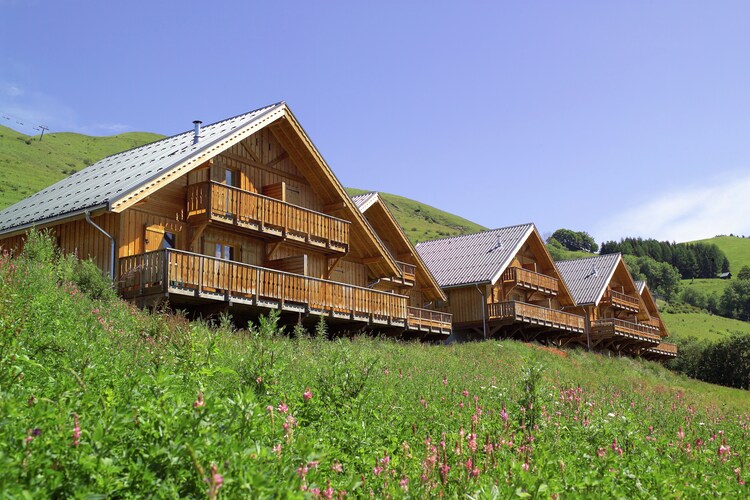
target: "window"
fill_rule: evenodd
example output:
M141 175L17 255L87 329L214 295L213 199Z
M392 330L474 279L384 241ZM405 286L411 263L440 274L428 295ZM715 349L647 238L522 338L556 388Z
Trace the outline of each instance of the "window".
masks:
M174 233L169 232L165 232L164 235L162 243L162 247L168 249L174 249L176 246L176 237Z
M215 243L215 257L226 260L234 260L234 250L232 246L225 244L219 243Z
M224 180L224 184L235 187L237 186L238 179L239 177L236 171L231 169L226 168L225 171Z

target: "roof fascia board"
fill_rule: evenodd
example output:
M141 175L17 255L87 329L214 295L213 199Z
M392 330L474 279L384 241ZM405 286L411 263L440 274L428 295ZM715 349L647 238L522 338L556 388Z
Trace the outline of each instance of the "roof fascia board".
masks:
M148 178L128 192L110 200L110 207L113 212L121 212L151 194L151 189L165 181L170 182L227 149L243 140L265 126L282 117L289 111L285 103L281 104L263 112L244 125L207 143L195 151L187 158L174 163L162 171ZM137 189L141 192L134 193Z
M49 218L35 221L19 226L14 226L4 231L0 231L0 236L5 237L10 237L23 234L33 227L45 227L55 225L66 222L69 219L76 219L82 217L87 211L91 212L94 217L110 211L108 204L104 203L70 212Z
M385 259L392 276L396 276L400 274L400 269L393 257L379 238L360 210L354 203L328 165L290 109L285 105L286 113L286 117L289 123L303 141L307 149L314 157L316 161L326 172L335 189L354 218L364 227L366 232L374 245L378 248L379 252Z
M494 283L485 279L484 281L480 281L467 283L463 283L454 285L450 285L442 287L443 289L444 290L457 288L461 288L480 285L491 285Z

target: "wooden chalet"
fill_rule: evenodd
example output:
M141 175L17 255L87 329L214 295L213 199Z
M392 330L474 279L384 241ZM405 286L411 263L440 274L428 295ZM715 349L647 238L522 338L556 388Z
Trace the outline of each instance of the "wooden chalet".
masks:
M408 333L434 339L449 337L451 330L451 314L430 309L437 301L443 301L447 298L381 196L374 192L351 197L354 202L396 262L399 268L399 275L378 279L371 286L375 289L409 296L408 315L410 319L419 319L418 324L421 331Z
M554 342L585 334L584 318L564 310L575 305L572 295L561 278L534 224L520 225L424 242L417 245L417 251L447 295L447 301L437 304L436 309L453 314L453 327L457 338L511 337L529 341Z
M229 311L236 318L251 318L270 309L279 309L287 321L325 316L333 328L350 329L368 328L386 332L421 332L433 325L430 314L412 306L409 295L374 289L372 283L404 276L404 270L347 194L288 107L282 102L222 121L193 130L106 158L0 212L0 246L10 248L22 246L24 233L31 227L51 228L62 250L93 259L100 268L111 274L121 295L145 307L167 302L174 307L202 313Z
M568 341L581 344L595 350L603 350L608 349L617 353L639 355L646 350L659 345L661 337L659 327L654 325L644 302L620 254L607 254L593 257L557 262L557 266L563 279L572 293L577 305L572 311L585 317L586 329L583 335Z
M669 336L667 329L661 317L654 299L645 281L636 281L635 283L649 314L650 318L647 322L654 327L658 328L661 339L658 345L654 347L650 347L641 352L641 356L647 359L658 361L665 361L676 357L678 352L676 344L663 341L663 339Z

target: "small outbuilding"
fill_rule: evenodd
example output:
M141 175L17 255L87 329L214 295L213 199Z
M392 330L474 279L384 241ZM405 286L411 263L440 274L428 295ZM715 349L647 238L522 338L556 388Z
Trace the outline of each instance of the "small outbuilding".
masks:
M720 279L731 279L732 277L732 273L730 272L724 272L726 273L721 273L719 276Z

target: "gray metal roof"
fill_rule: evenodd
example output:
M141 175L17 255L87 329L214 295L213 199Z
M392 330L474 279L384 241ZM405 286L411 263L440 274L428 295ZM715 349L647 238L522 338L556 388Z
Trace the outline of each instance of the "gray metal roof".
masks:
M419 254L441 287L447 287L486 282L495 283L534 229L534 225L530 223L469 234L451 237L419 243L416 248Z
M371 192L363 194L350 197L362 214L371 206L376 202L379 196L377 192Z
M618 253L585 258L555 262L561 277L571 292L576 304L598 304L622 256Z
M136 148L110 156L48 187L0 212L0 234L66 217L88 209L103 208L110 209L113 203L145 184L173 169L212 146L224 140L238 130L251 124L268 113L286 105L281 102L202 127L199 142L193 145L194 134L192 130Z
M635 284L639 294L643 294L645 286L646 286L646 281L640 280L636 281L635 280Z

